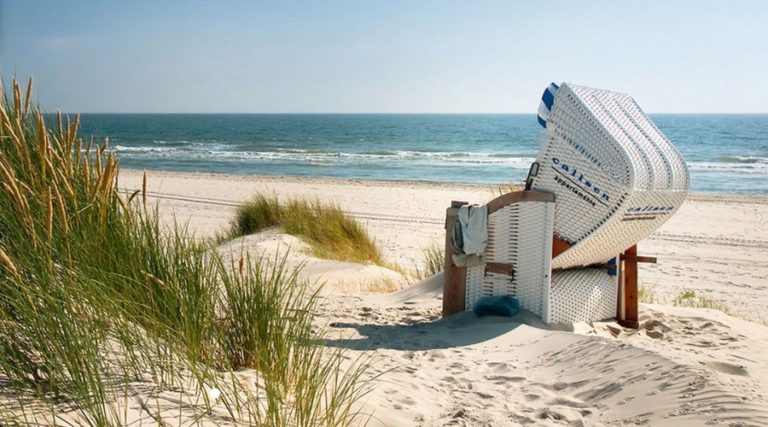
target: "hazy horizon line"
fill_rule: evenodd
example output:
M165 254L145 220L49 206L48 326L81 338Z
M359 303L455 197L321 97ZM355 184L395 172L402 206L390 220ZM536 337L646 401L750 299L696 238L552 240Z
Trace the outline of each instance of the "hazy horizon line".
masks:
M526 115L535 116L537 112L130 112L63 112L62 110L61 114L73 115L76 114L87 114L91 115L106 114L140 115L144 114L149 115L447 115ZM646 112L646 114L653 115L768 115L768 111L764 112ZM57 114L57 112L47 112L43 114Z

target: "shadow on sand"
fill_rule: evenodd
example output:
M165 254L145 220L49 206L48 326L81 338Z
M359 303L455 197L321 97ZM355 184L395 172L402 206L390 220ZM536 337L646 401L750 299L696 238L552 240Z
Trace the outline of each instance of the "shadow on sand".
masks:
M471 312L460 313L435 321L425 321L406 324L371 324L335 322L329 325L333 328L354 328L362 338L340 339L330 339L324 342L328 346L359 350L389 349L414 351L452 348L482 343L496 338L521 327L551 330L565 330L561 327L554 327L543 323L539 317L532 313L524 310L513 317L485 316L480 318Z

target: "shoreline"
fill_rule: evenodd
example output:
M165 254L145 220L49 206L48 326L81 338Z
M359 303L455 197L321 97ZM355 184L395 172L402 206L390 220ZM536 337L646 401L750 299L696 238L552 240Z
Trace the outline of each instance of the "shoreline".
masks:
M410 188L417 186L433 188L452 188L466 190L485 190L494 191L497 187L509 184L517 184L513 182L493 184L485 184L420 180L380 180L370 179L318 177L283 175L265 175L253 174L245 175L214 172L188 172L154 169L121 168L119 173L141 174L146 171L149 176L164 177L181 176L228 180L285 183L299 183L372 186L377 187L386 186ZM691 201L739 203L748 204L768 204L768 195L754 194L726 193L689 192L687 199Z

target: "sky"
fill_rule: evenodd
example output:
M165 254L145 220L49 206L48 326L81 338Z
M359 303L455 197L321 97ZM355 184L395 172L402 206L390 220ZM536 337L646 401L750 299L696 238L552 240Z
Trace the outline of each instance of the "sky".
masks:
M551 82L567 82L630 93L645 111L660 113L723 113L768 112L768 1L651 0L647 1L519 1L506 0L444 1L423 0L220 1L0 0L0 73L7 82L14 74L23 80L33 75L38 99L48 111L81 112L236 113L535 113L544 87Z

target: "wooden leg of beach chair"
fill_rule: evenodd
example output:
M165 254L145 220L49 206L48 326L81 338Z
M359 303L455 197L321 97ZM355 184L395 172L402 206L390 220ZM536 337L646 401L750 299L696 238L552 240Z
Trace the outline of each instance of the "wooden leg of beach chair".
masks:
M619 316L618 323L625 327L637 329L639 326L638 317L638 286L637 282L638 276L638 270L637 265L638 261L637 252L637 246L635 245L625 251L620 258L620 262L623 267L621 269L620 282L623 285L620 294L621 301L620 302L621 308L619 312Z
M445 260L443 292L443 307L442 316L445 317L465 310L466 298L466 267L459 267L455 265L452 258L453 248L452 242L458 209L468 202L452 201L451 207L447 209L445 227L446 232L445 239Z

